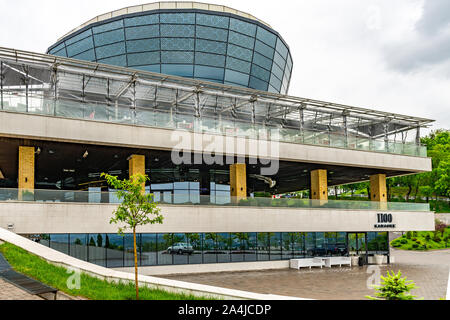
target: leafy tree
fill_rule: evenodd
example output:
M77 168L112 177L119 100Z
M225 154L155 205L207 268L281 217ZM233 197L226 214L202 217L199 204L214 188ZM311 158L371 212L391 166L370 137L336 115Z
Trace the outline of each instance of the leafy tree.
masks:
M195 248L199 247L200 245L200 235L198 233L190 234L186 233L185 236L189 243Z
M174 234L170 234L172 233L168 234L164 234L162 238L163 238L166 248L167 247L173 244L174 242L175 244L174 238Z
M434 187L436 193L446 197L450 197L450 156L449 159L443 160L441 161L436 169L437 179L435 182Z
M97 239L97 245L98 247L102 247L103 243L103 238L101 234L98 234Z
M412 192L415 187L417 186L418 182L418 176L416 175L406 175L408 176L397 177L392 179L394 184L407 187L408 189L406 196L406 201L409 201Z
M136 228L142 226L149 224L162 224L164 219L160 212L161 210L153 200L153 194L146 194L143 186L149 178L145 175L139 174L133 176L128 180L120 180L116 177L103 173L101 177L105 177L109 185L117 190L117 197L122 201L118 208L113 213L114 217L111 217L110 224L121 224L118 229L118 233L123 236L126 229L130 228L133 232L134 259L135 273L136 300L139 300L138 266L137 259Z
M269 247L270 241L270 239L276 234L274 233L258 233L257 240L258 238L258 245L261 244L265 246L265 247Z
M95 247L96 245L96 244L93 237L90 238L89 246Z
M444 236L445 231L447 227L447 225L443 222L437 219L435 221L435 230L436 232L440 232L442 237Z
M205 249L210 250L215 249L217 242L217 238L215 233L206 233L205 236L205 244L204 242ZM210 247L212 244L213 248Z
M106 235L105 244L105 248L110 248L110 242L109 237L110 236Z
M344 191L346 192L350 191L351 195L351 197L353 197L356 190L358 190L359 184L349 184L344 186L343 187Z
M410 291L417 288L413 281L409 280L407 281L407 277L402 278L401 275L402 275L400 270L396 275L392 270L392 274L388 271L386 277L381 276L382 284L381 286L374 286L377 292L375 293L376 297L366 296L366 298L373 300L415 300L416 296L409 294Z
M427 185L425 186L420 187L420 193L426 197L426 202L429 203L429 199L432 197L433 193L433 188L431 186Z
M449 197L450 195L450 178L449 180L450 172L450 131L444 130L438 130L431 133L429 136L422 139L422 142L427 144L428 154L432 159L433 167L433 171L428 174L428 184L433 190L436 195L436 201L438 195Z
M232 236L232 238L239 241L240 245L240 250L245 250L247 244L248 247L249 235L248 233L233 233Z

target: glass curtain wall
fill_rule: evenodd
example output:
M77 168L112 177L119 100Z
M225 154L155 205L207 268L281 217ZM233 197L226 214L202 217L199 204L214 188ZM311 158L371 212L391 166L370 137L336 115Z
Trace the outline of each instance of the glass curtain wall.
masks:
M344 256L365 250L365 233L346 233L340 232L318 233L281 233L267 232L265 233L187 233L165 234L137 234L137 249L139 266L153 266L244 262L289 260L295 258L310 258L318 256ZM123 237L116 234L45 234L34 237L42 244L81 260L110 268L130 267L134 266L133 244L133 234L127 234ZM389 255L388 232L367 232L368 255L381 254Z
M288 47L279 35L268 27L251 20L237 16L223 15L217 12L196 12L192 10L171 10L174 12L163 12L153 11L138 16L128 15L107 20L85 28L68 36L50 48L48 52L54 55L154 72L246 87L264 91L286 94L288 90L293 67L293 61Z

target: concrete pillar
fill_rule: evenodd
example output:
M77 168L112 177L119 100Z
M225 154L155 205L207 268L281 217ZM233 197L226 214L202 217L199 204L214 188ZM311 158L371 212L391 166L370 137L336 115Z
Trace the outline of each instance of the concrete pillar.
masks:
M145 164L145 156L141 155L132 155L129 159L129 176L130 178L135 175L140 174L144 175L146 174L145 169L146 171ZM143 185L143 189L145 192L145 182Z
M243 199L247 197L247 183L246 168L246 164L235 164L230 166L230 186L231 196L239 199Z
M384 174L379 174L375 175L370 176L370 185L371 201L382 202L386 203L387 201L387 194L386 179L386 175Z
M311 172L311 199L316 200L328 200L328 189L327 172L328 171L324 170L319 169L321 170L315 170Z
M18 182L19 194L19 200L23 200L26 198L26 194L30 193L34 193L35 179L35 147L27 147L19 146Z

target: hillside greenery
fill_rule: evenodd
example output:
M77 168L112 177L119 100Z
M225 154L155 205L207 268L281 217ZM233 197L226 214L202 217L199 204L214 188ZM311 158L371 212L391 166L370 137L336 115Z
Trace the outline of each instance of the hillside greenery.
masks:
M419 251L445 249L450 248L450 227L446 227L443 232L439 231L429 232L413 232L409 231L401 237L396 239L391 242L391 246L398 249Z

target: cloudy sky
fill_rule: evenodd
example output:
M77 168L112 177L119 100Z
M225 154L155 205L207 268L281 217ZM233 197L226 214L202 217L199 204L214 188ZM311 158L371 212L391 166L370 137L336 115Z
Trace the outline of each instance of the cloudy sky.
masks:
M250 13L268 23L281 34L290 46L294 61L294 72L290 91L291 95L328 101L427 118L438 120L432 128L450 128L450 0L276 0L212 0L207 2L225 5ZM146 3L152 1L122 0L0 0L2 15L0 22L0 46L42 53L62 35L97 15L128 6Z

